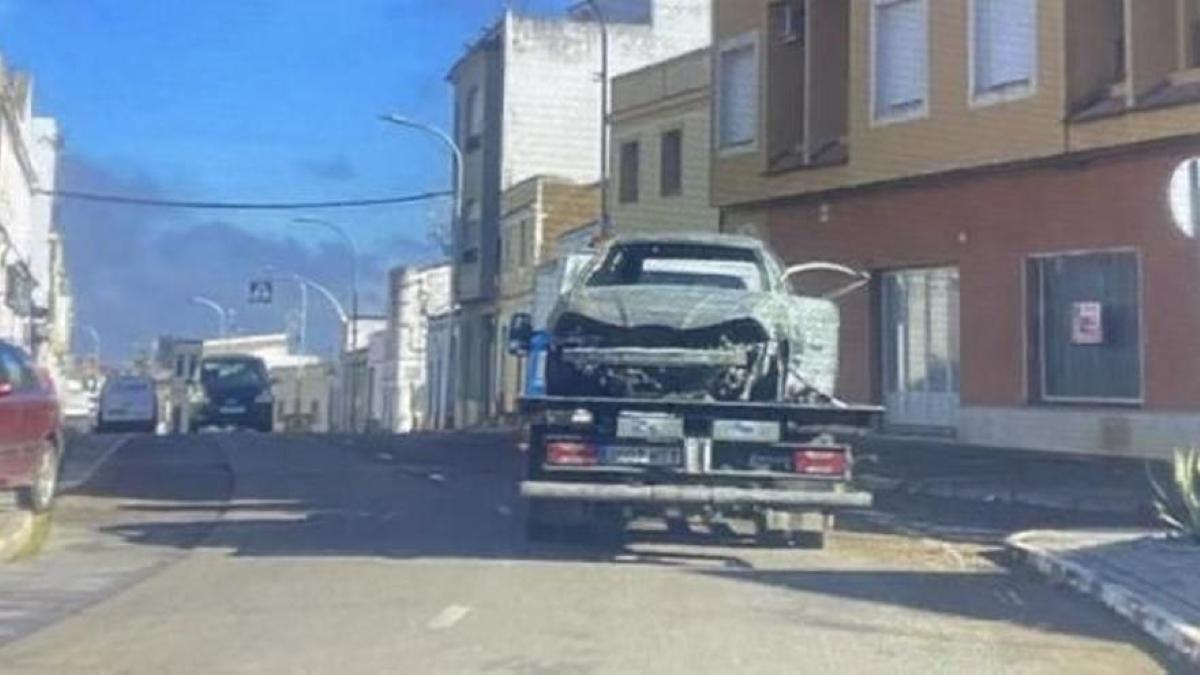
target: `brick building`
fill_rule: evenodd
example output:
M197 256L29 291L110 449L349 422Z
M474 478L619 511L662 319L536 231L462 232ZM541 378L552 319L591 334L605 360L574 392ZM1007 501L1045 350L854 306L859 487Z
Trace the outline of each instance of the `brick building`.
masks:
M841 395L882 404L890 432L945 435L981 445L1109 454L1161 454L1200 438L1200 269L1195 234L1200 198L1200 124L1200 4L1193 0L871 0L847 3L837 0L745 1L714 6L712 194L725 230L756 233L769 241L789 264L821 258L870 269L876 279L871 289L843 300Z

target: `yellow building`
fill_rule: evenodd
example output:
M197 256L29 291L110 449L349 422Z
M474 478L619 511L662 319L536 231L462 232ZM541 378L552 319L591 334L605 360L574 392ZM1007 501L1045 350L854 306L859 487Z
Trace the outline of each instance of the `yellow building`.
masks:
M557 254L557 240L560 235L597 218L600 204L598 184L581 185L567 179L536 175L511 187L502 195L499 294L497 305L497 323L500 339L496 341L493 356L494 372L498 373L492 393L494 409L505 415L516 412L516 403L523 386L522 360L507 353L507 327L513 314L531 311L536 270L541 265L554 259Z
M719 227L719 211L710 206L709 192L710 142L710 51L704 48L621 76L614 80L611 117L613 184L609 199L612 224L614 233L657 231L696 232L716 232Z

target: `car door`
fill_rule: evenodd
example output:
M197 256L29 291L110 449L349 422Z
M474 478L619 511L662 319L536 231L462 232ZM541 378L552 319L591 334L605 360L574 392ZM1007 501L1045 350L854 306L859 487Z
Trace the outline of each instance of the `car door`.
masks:
M11 485L21 482L28 469L26 410L28 403L26 393L23 389L23 371L16 351L8 345L0 344L0 484Z

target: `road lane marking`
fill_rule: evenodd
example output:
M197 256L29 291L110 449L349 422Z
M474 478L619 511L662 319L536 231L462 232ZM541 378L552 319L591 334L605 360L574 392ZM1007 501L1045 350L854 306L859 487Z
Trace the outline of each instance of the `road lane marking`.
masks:
M87 483L103 465L107 462L109 458L132 440L133 436L123 436L107 449L86 469L81 477L71 480L64 479L60 484L60 491L68 491L73 490Z
M444 609L428 623L428 628L432 630L445 630L451 628L465 617L470 611L469 607L458 605L450 605Z
M394 455L388 452L377 452L375 456L378 459L384 461L391 461L394 459Z
M427 478L432 481L439 483L443 483L446 482L446 478L443 474L434 472L427 475Z

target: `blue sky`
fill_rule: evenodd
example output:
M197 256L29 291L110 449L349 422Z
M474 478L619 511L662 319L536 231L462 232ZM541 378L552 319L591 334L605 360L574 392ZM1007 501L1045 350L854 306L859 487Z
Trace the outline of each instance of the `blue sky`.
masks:
M449 183L445 151L428 137L377 122L377 115L392 110L448 128L451 104L444 74L463 49L506 5L499 0L0 0L0 51L11 66L34 74L36 113L58 117L66 135L63 182L71 188L208 200L302 200L389 195L441 189ZM212 318L186 301L199 292L236 307L246 330L278 329L284 307L257 309L244 306L245 277L262 265L296 268L336 287L346 279L346 252L322 230L289 225L292 214L238 214L126 209L70 204L61 211L82 322L97 325L105 335L110 359L126 356L131 342L148 343L157 333L200 334L211 330ZM368 252L367 308L382 308L383 270L392 264L432 259L436 252L425 242L430 220L446 213L444 203L322 213L351 229ZM518 0L507 4L529 11L556 11L566 0Z

